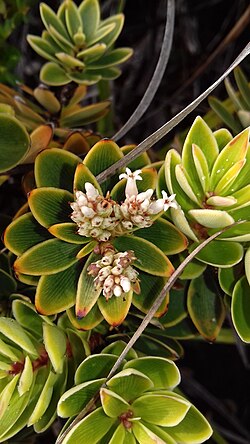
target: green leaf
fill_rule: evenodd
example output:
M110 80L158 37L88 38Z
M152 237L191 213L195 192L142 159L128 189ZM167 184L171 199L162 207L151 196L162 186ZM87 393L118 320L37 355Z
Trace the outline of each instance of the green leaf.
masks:
M98 379L86 382L79 384L75 387L73 387L65 392L61 397L58 404L57 411L58 415L64 418L73 416L79 413L87 404L96 393L98 393L102 385L106 381L103 377L102 379Z
M127 344L125 341L121 340L116 340L116 341L111 343L102 349L102 354L105 353L110 353L115 355L118 357L125 348ZM128 360L133 359L138 357L137 354L133 348L129 350L126 356L126 360Z
M49 230L48 231L54 236L59 239L69 243L80 244L85 244L90 242L92 238L88 238L84 236L82 236L77 233L78 227L75 223L65 222L66 223L61 223L50 226Z
M43 327L43 335L44 345L47 352L52 365L56 373L62 373L63 371L65 352L66 354L66 337L64 332L55 325L50 325L44 322Z
M248 282L250 286L250 248L248 248L246 252L244 261L246 277L248 281Z
M56 410L59 399L62 393L65 391L67 379L67 369L65 368L62 374L58 375L57 376L54 385L53 390L53 394L51 398L50 402L46 410L42 416L34 425L34 431L37 433L41 433L48 429L52 423L53 423L56 418Z
M158 296L160 292L164 286L168 278L160 276L156 276L140 271L139 278L140 276L140 284L141 290L140 294L134 293L132 302L134 306L144 313L147 313L151 307ZM169 299L169 295L170 294L166 293L165 297L159 308L157 310L154 316L157 317L161 317L166 311L168 307Z
M248 107L249 110L250 108L250 88L247 80L243 72L240 68L241 67L237 67L236 69L235 67L234 73L235 79L237 83L237 85L242 96Z
M40 7L40 12L41 18L47 30L49 31L51 26L52 26L61 34L67 39L69 39L69 36L63 24L59 19L54 12L47 4L41 2Z
M178 182L184 193L192 200L193 204L200 206L202 205L203 194L203 190L197 194L196 184L190 177L185 169L182 164L177 164L175 170L175 175ZM201 183L200 182L200 178L198 175L198 182L197 182L200 188Z
M209 169L207 161L205 156L203 152L197 145L193 144L192 147L192 154L197 174L204 192L208 191L209 187Z
M81 163L81 159L77 156L67 151L61 149L55 148L45 150L38 155L35 162L35 178L37 187L53 187L67 190L73 193L73 183L75 171L79 163Z
M105 53L107 48L105 44L101 43L97 43L89 47L78 52L77 57L84 60L84 61L87 65L98 59Z
M94 176L96 176L110 166L123 157L123 155L120 149L116 143L111 140L107 139L103 139L95 144L86 156L83 163L90 169ZM102 185L102 189L104 194L112 188L113 184L117 182L118 175L114 175L111 179L106 180Z
M29 354L33 356L38 357L38 353L36 349L31 341L29 337L24 330L14 319L1 317L0 320L0 332L10 340L20 347L23 350Z
M152 226L146 229L142 229L136 230L136 235L149 241L162 250L166 254L175 254L185 250L188 244L188 240L172 223L162 218L157 218L159 219L155 220Z
M181 399L175 397L157 394L144 394L134 401L132 405L132 408L136 417L140 417L144 420L157 425L172 427L178 424L183 420L187 413L191 405L188 401L183 398Z
M131 56L133 52L131 48L117 48L111 51L110 51L91 64L92 65L87 68L90 69L96 69L104 67L108 67L125 62Z
M65 270L51 275L41 277L38 284L36 294L35 303L38 311L43 314L49 315L61 312L66 309L74 305L75 301L78 281L81 270L81 265L77 262Z
M106 415L110 417L117 418L123 413L129 410L131 405L127 403L124 399L114 392L103 387L100 391L100 397L103 409Z
M85 192L85 183L88 182L92 184L99 192L102 196L102 191L100 186L95 177L91 172L87 166L82 163L79 163L75 171L74 179L74 183L73 188L74 186L74 191L80 191Z
M222 128L217 130L213 133L218 145L219 151L220 151L231 141L233 137L231 133L225 128Z
M97 304L95 304L91 310L84 318L80 319L75 315L75 309L71 308L72 309L67 310L67 314L71 323L72 323L75 328L86 331L93 329L95 327L100 324L103 319L103 317L99 309Z
M211 170L213 164L218 155L218 148L216 140L211 130L202 118L198 116L195 120L189 131L184 143L182 154L182 159L183 165L187 172L190 177L193 189L198 199L201 199L203 195L203 189L202 189L199 177L197 174L194 160L192 154L192 150L193 144L197 145L203 153L207 161L209 170Z
M202 414L192 405L191 406L184 419L177 425L173 427L164 429L168 433L178 442L184 442L187 444L199 444L207 440L212 435L212 431L211 427L208 422Z
M126 443L128 444L126 440L125 440L126 435L128 435L128 433L131 435L131 434L132 433L127 432L122 423L116 428L116 429L112 437L108 443L109 444L115 444L119 442L120 444L124 444Z
M172 389L177 386L180 382L180 374L178 369L176 365L170 360L159 357L151 357L141 357L130 361L125 364L123 368L133 368L139 371L145 375L153 382L154 386L154 390L159 389Z
M225 268L220 268L218 271L218 277L220 286L225 293L231 296L235 285L237 282L243 271L242 268L242 263L239 263L239 264L233 267Z
M132 290L127 293L123 293L119 298L114 296L110 299L106 300L103 295L99 297L97 302L100 310L104 318L112 327L116 327L122 323L126 317L130 308L133 294Z
M76 5L74 2L70 1L71 2L66 2L65 15L65 19L67 27L68 30L71 37L72 38L73 38L75 34L82 31L82 23L80 14Z
M53 387L56 380L57 376L51 371L48 375L47 379L34 409L31 416L30 417L28 422L28 426L35 424L42 416L45 412L51 400L53 393Z
M57 63L53 62L49 62L45 64L41 67L40 74L40 81L44 83L51 86L61 86L70 83L70 79L65 72L63 68L60 67Z
M196 255L196 259L211 265L218 267L229 267L238 263L242 259L243 255L243 248L241 244L235 242L219 241L212 241L207 245ZM192 251L198 245L194 243L189 250Z
M129 402L133 400L146 391L153 388L153 383L147 376L140 372L134 369L126 368L111 378L107 383L107 387L119 395L125 400Z
M171 218L174 224L188 237L194 241L198 242L198 239L191 227L186 217L185 216L184 211L180 208L174 209L176 208L170 208Z
M158 439L161 438L165 444L176 444L176 442L162 427L152 424L145 422L141 422L141 423L157 436Z
M107 417L103 411L101 407L88 415L82 420L75 425L67 435L63 441L63 444L74 444L86 441L87 438L93 444L97 444L102 437L106 434L115 422L115 419Z
M27 40L30 45L35 52L42 57L52 62L56 61L56 59L54 55L57 49L56 45L54 46L52 42L49 41L44 38L34 35L27 35Z
M234 133L239 133L237 132L241 131L241 127L240 123L236 120L224 104L219 100L216 97L210 96L208 100L210 106L214 111L220 118Z
M94 281L93 277L88 274L87 270L90 264L98 259L96 253L92 253L87 260L81 273L79 278L76 297L76 305L75 310L77 318L80 319L86 316L90 311L95 304L101 293L101 289L97 290L94 285Z
M107 113L110 106L110 101L103 101L98 103L85 106L79 109L74 109L70 112L68 111L62 114L60 121L60 125L63 127L80 127L87 124L94 122L103 116Z
M203 226L210 228L223 228L234 223L234 221L233 217L228 214L228 212L219 210L207 209L195 209L193 210L189 210L189 215L191 215L197 222Z
M170 294L170 299L168 308L167 312L160 320L160 321L164 326L165 327L169 327L175 325L187 316L186 299L186 295L184 290L175 290L171 289Z
M29 195L28 202L33 215L39 223L43 226L47 228L57 223L62 222L68 222L70 218L72 211L70 204L74 199L72 194L65 190L60 189L51 187L43 187L32 190Z
M134 422L133 425L133 432L139 444L156 444L154 443L161 444L167 444L165 440L164 441L157 435L144 425L140 422Z
M231 308L232 316L233 323L237 332L239 336L244 342L249 343L250 341L250 308L249 310L250 304L250 287L248 281L244 275L236 284L233 291L232 298L232 304Z
M30 248L41 242L42 242L51 238L51 236L46 229L39 225L31 213L26 213L13 221L6 229L4 235L4 240L6 247L16 255L20 255Z
M248 149L249 129L246 129L239 134L230 141L219 154L213 166L210 179L210 185L212 189L215 189L218 185L220 181L224 178L225 174L229 171L231 167L235 165L236 163L244 160Z
M112 45L118 37L122 29L124 22L124 15L122 14L116 14L118 15L113 15L106 19L102 21L99 30L102 31L102 29L108 25L113 25L113 27L111 31L106 35L102 38L102 43L106 43L107 47L111 47Z
M10 431L14 429L15 424L18 420L27 407L30 398L33 390L29 390L20 397L17 389L16 388L11 398L11 402L9 403L5 412L0 422L0 438L3 442L3 437Z
M100 9L99 2L96 0L85 0L83 1L82 1L79 7L79 11L81 18L83 31L86 36L86 41L88 42L95 34L99 26L100 18Z
M24 158L28 151L30 146L30 139L28 134L24 126L14 117L4 113L0 113L0 172L6 171L16 166Z
M114 239L114 245L118 251L122 251L133 250L137 259L135 262L135 266L141 270L153 275L158 276L162 276L169 277L173 273L174 269L171 263L161 250L150 242L144 239L134 236L121 236Z
M36 276L54 274L67 269L77 261L76 255L81 248L81 246L67 243L57 239L50 239L32 247L16 260L14 264L14 269L18 272Z
M214 341L218 335L225 318L225 307L219 295L216 288L209 288L204 275L192 280L189 286L187 294L187 305L189 314L194 324L201 335L208 341Z
M30 390L31 386L33 382L34 374L32 363L29 357L30 356L26 356L22 373L21 374L18 385L18 391L20 395L21 396L29 390Z
M15 318L19 324L34 335L40 337L41 337L42 333L42 318L38 314L34 306L29 302L21 300L15 299L12 303L12 311Z
M0 394L0 419L2 418L6 411L11 401L11 398L13 394L20 376L19 374L17 375L15 375L7 384L3 389Z
M190 198L185 194L176 178L175 171L176 167L181 163L181 158L179 154L176 150L172 149L168 151L165 160L165 177L167 186L170 194L176 194L176 198L178 203L183 210L193 209L194 204Z
M87 357L79 366L76 371L75 376L75 385L80 384L88 381L107 377L111 369L117 360L117 356L109 353L102 353L100 354L92 355Z
M193 259L185 268L184 270L179 277L181 280L192 279L199 277L204 271L206 269L206 265L202 263L195 259ZM182 258L184 261L185 256L183 256Z

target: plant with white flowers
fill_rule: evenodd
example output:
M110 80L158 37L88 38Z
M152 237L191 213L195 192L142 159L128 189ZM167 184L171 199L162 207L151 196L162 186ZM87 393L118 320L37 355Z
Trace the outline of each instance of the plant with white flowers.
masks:
M28 197L30 212L25 214L14 220L5 233L5 244L17 257L14 266L17 277L23 282L37 285L35 303L37 310L44 315L55 314L66 310L71 321L76 327L87 330L99 324L104 319L113 326L119 325L125 318L132 304L141 311L146 313L174 270L173 266L167 256L185 250L188 240L164 216L169 207L176 208L175 195L168 197L164 190L160 199L153 196L157 181L157 171L145 163L133 173L128 166L125 172L100 186L94 176L123 156L121 149L112 141L105 139L96 144L87 155L83 162L74 154L55 148L43 151L35 160L35 177L37 188L31 191ZM166 312L170 296L166 294L165 299L155 316L161 316ZM171 239L174 235L175 240L174 251L171 245Z

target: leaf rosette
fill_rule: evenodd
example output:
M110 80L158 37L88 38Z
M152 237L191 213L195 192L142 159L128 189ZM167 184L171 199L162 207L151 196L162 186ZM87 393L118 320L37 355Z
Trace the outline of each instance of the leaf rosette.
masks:
M149 356L145 357L130 356L128 361L123 363L115 375L105 382L109 372L117 358L114 354L107 353L104 351L100 354L89 357L83 361L78 368L75 377L75 386L63 394L58 404L58 415L65 418L74 416L84 409L91 398L95 395L95 409L72 427L63 440L63 444L72 444L82 439L87 439L97 443L115 444L120 443L146 444L151 443L173 444L180 442L187 444L202 443L211 436L212 430L205 418L188 400L174 391L180 380L180 375L177 367L172 361L162 358ZM99 391L100 401L96 398Z
M26 283L37 283L35 302L37 310L44 315L55 314L66 310L73 325L81 329L90 329L101 322L103 318L111 325L119 325L125 318L132 303L143 312L147 312L173 270L173 266L165 253L172 254L185 250L187 243L186 237L168 221L159 216L165 211L154 213L150 228L138 228L139 221L132 231L125 228L108 239L99 238L99 231L93 226L94 232L90 231L90 236L80 235L79 225L72 220L72 206L77 204L77 194L86 192L86 184L99 195L98 199L105 205L125 200L126 178L117 183L117 176L104 182L101 187L94 177L123 156L123 152L114 142L104 139L93 146L83 161L74 154L56 148L45 150L37 156L35 163L35 179L37 187L28 195L29 212L15 219L5 230L5 246L18 257L14 264L14 269L18 279ZM133 288L125 281L124 291L110 298L104 298L102 289L95 284L94 278L91 274L91 264L98 263L102 258L100 246L106 245L105 240L109 242L118 254L133 251L135 258L133 265L139 274L141 294L133 294ZM141 176L143 180L139 182L138 188L142 195L148 196L143 190L156 189L157 172L149 166L144 166L147 159L144 155L137 161L142 169ZM169 295L167 295L155 316L161 316L167 310ZM147 199L147 205L155 205L164 199L153 200ZM88 214L88 223L93 217ZM176 242L170 241L173 236ZM155 235L160 231L159 236Z
M72 374L74 375L76 368L89 351L88 343L81 333L73 329L73 327L64 329L53 323L51 318L39 315L28 299L16 293L12 306L14 318L0 317L0 342L1 346L0 357L0 383L1 387L0 400L1 411L0 416L0 442L5 442L15 435L26 426L33 426L36 433L42 432L51 426L56 417L57 403L67 386L72 384Z
M237 221L246 220L241 224L231 228L214 240L197 255L198 260L219 267L229 267L240 262L244 253L242 244L250 240L249 228L250 224L250 185L249 181L250 171L249 128L233 138L226 129L217 130L214 134L201 118L197 117L186 138L181 156L172 148L167 154L165 162L165 178L169 191L176 194L176 199L179 205L177 209L171 208L171 217L177 227L194 242L191 249L199 242L220 229L230 225Z
M104 20L100 19L100 6L98 0L83 0L78 8L72 0L64 0L56 13L46 3L41 3L40 9L41 17L46 29L43 32L41 37L33 35L29 35L27 39L33 49L41 56L50 61L42 67L40 74L40 78L43 83L54 86L65 85L73 81L79 84L91 85L96 83L102 79L108 80L117 78L122 72L116 66L126 61L131 55L133 51L129 48L121 48L113 49L113 44L117 39L123 27L124 18L123 14L118 14L110 17Z

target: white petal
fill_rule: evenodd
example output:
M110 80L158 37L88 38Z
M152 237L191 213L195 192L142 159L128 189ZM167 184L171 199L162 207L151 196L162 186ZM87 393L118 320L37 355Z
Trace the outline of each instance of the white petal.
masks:
M98 238L100 241L107 242L105 241L109 240L110 236L111 236L111 232L107 231L103 231L99 236Z
M119 179L122 180L123 179L127 179L128 177L128 175L124 173L123 173L119 175Z
M116 297L117 297L121 296L122 292L122 289L120 285L115 285L113 292Z
M132 172L127 166L125 170L127 175L130 176L132 175Z
M122 288L125 293L129 292L131 288L131 285L130 280L126 277L122 276L120 282L120 284Z
M137 187L136 182L133 178L129 177L127 181L127 182L125 190L125 194L127 198L138 195L138 191Z
M148 213L153 214L157 214L162 211L163 211L164 207L164 199L159 199L151 203L148 209Z
M91 183L87 182L86 181L85 186L86 192L88 199L93 200L94 200L99 196L99 192Z
M81 209L82 214L86 217L89 218L93 218L95 215L95 211L91 208L87 206L82 206Z
M149 189L144 192L139 193L136 198L137 202L142 202L147 199L150 199L151 198L153 193L153 189Z

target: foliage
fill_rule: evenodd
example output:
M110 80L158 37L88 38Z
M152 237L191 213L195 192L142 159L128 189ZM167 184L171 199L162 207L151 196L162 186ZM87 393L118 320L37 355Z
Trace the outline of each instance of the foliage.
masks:
M111 108L110 100L101 100L109 81L119 76L121 72L117 67L133 54L130 48L113 48L123 26L124 17L122 12L101 20L101 6L97 0L84 0L77 6L73 0L64 0L56 13L45 2L40 5L41 18L45 28L41 36L29 35L27 39L32 48L47 61L40 71L40 84L33 86L19 84L12 88L4 80L0 87L0 184L2 192L14 183L19 192L10 196L13 218L1 213L0 231L3 236L0 259L0 442L32 438L29 427L37 434L51 428L55 418L62 429L57 439L58 444L89 442L104 444L199 443L209 440L213 430L206 419L179 389L180 373L175 363L185 352L180 340L232 341L233 333L224 322L230 311L235 329L242 342L250 343L249 291L250 279L250 213L249 86L240 68L234 72L240 93L235 93L230 82L225 81L231 103L210 99L211 105L234 134L225 128L213 129L198 115L189 130L180 152L170 148L164 161L150 155L133 144L121 146L96 130L107 126L105 120ZM19 0L11 10L6 2L0 3L0 12L6 19L5 39L30 4Z

